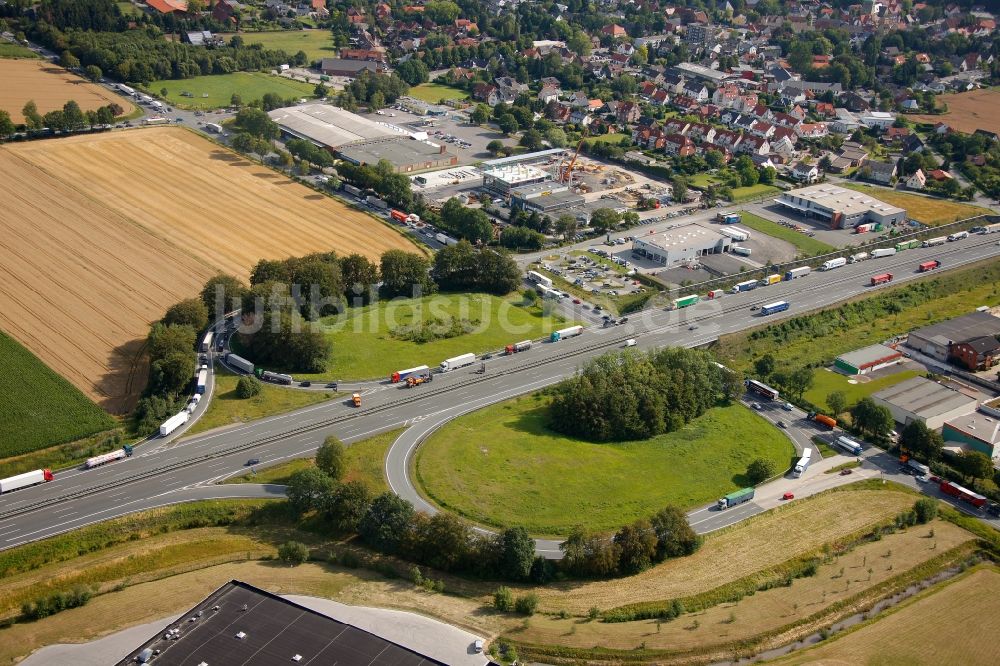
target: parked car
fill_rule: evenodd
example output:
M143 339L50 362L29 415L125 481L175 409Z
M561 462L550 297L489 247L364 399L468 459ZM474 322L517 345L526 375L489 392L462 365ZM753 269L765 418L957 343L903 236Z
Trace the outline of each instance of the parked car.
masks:
M581 304L581 300L578 298L574 298L572 302L577 305Z

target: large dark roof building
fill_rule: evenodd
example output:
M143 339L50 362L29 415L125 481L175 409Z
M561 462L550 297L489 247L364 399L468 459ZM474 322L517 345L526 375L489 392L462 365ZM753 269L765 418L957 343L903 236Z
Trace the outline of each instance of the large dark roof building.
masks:
M159 634L142 645L119 662L119 666L147 663L161 665L266 666L277 664L308 664L312 666L431 666L443 663L353 626L338 621L278 596L238 581L231 581L216 591Z

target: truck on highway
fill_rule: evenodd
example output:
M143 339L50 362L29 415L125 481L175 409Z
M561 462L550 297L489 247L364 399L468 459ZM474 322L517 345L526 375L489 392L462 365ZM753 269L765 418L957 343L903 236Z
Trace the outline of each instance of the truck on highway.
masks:
M759 283L760 286L767 286L775 284L783 280L781 274L771 274L760 280Z
M752 252L751 248L744 247L742 246L732 245L730 249L732 253L741 256L747 257L751 256Z
M894 249L898 252L901 252L909 249L913 249L921 247L922 241L915 239L910 240L897 243Z
M860 455L863 450L863 448L861 444L844 436L839 436L833 443L851 454L856 456Z
M85 463L85 468L90 469L111 462L124 459L131 456L133 452L133 448L127 444L126 446L111 452L88 458Z
M190 414L185 410L167 419L166 421L162 423L159 429L160 436L167 436L189 420Z
M253 363L233 353L229 353L224 357L227 364L238 370L248 374L253 374L255 370L255 367Z
M933 270L938 268L941 266L941 262L938 260L932 260L919 264L918 269L919 272L925 272Z
M342 185L342 189L346 192L356 197L361 198L363 193L361 189L355 186L349 184L345 182Z
M406 378L406 388L412 388L421 385L425 383L429 383L433 381L433 375L429 373L422 375L415 375Z
M368 195L366 198L366 202L374 208L383 209L387 208L388 204L383 200L373 195Z
M550 337L550 342L555 342L580 335L583 333L583 327L579 325L574 326L558 330L553 332Z
M265 370L261 374L260 378L264 381L277 384L286 385L290 385L294 382L294 378L289 375Z
M881 274L875 275L870 278L870 285L875 286L885 284L891 282L893 279L893 275L890 273L885 273Z
M920 463L911 457L907 461L907 467L919 476L923 477L931 475L931 470L927 465Z
M352 396L351 401L354 407L360 408L362 404L361 394L356 392Z
M897 250L896 248L882 248L871 251L872 258L882 258L892 256L896 254Z
M1000 232L1000 223L994 223L996 224L991 224L984 227L984 229L979 233L984 234L988 234Z
M449 237L442 233L437 233L435 236L435 240L443 245L449 245Z
M552 280L550 278L535 271L527 271L527 278L530 282L552 288L553 284Z
M685 296L674 300L673 305L674 309L685 308L700 302L700 296L696 294Z
M730 291L735 294L755 289L759 285L758 281L754 280L749 280L737 284L732 287Z
M117 89L121 92L129 96L134 96L137 92L132 88L123 84L116 84Z
M505 346L505 354L509 355L529 350L532 345L532 340L525 340L520 342Z
M790 303L786 301L778 301L761 307L760 312L761 316L765 316L779 312L785 311L789 309Z
M946 237L938 237L922 241L922 247L925 248L937 246L944 245L946 241Z
M832 270L847 265L847 259L843 257L838 258L829 260L823 263L819 270L824 271Z
M52 472L48 469L40 469L9 477L4 479L0 479L0 493L4 493L50 481L54 478Z
M220 134L224 131L221 125L214 123L205 123L204 128L207 132L216 134Z
M753 499L755 494L754 487L742 489L729 494L718 500L717 505L719 510L724 510L747 502Z
M869 254L866 252L862 252L854 254L848 257L848 263L851 264L863 261L869 258Z
M412 368L398 371L392 373L389 378L391 383L397 383L405 380L409 377L426 373L430 369L426 364Z
M208 373L206 369L201 369L198 374L195 391L196 394L204 394L206 391L207 379Z
M964 239L968 238L969 234L967 231L960 231L955 233L954 233L947 236L947 241L950 242Z
M447 372L471 365L476 361L476 355L473 353L467 353L454 357L448 358L440 363L440 368L441 372Z
M407 213L394 209L390 211L390 218L402 223L406 223L408 218Z
M815 421L826 426L832 430L836 427L837 423L836 419L832 417L818 413L815 413L810 417Z
M790 270L785 273L784 280L789 281L801 277L808 275L811 271L811 268L807 266L804 266L796 268Z
M986 497L965 488L951 481L943 480L940 483L940 490L946 494L957 498L979 508L985 506L986 502Z
M798 479L807 469L811 461L811 456L812 448L805 448L802 455L796 464L793 470L793 476Z
M725 294L724 290L720 289L716 289L715 290L711 290L707 293L708 299L716 299L720 298Z
M211 350L214 333L211 329L205 335L202 342L201 347L201 352L205 353Z

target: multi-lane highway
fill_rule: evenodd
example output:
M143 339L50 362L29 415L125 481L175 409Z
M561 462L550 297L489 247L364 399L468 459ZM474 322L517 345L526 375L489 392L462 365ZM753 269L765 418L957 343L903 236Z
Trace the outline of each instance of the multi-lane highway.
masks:
M919 262L936 257L948 268L1000 255L995 236L976 236L939 248L910 250L889 258L864 262L708 302L677 311L647 311L631 316L628 326L589 329L577 338L537 346L528 352L491 361L486 375L475 374L475 366L439 376L432 385L411 390L383 384L366 396L364 408L356 409L340 401L323 403L290 413L178 441L143 444L130 459L94 470L69 470L58 473L54 481L0 497L0 550L149 507L217 494L225 496L273 496L278 490L264 486L212 486L216 481L243 471L248 458L260 458L262 466L278 460L309 455L331 433L350 443L399 426L436 422L505 398L548 385L574 372L585 360L620 346L630 337L638 338L640 349L673 344L691 347L705 344L722 335L765 322L750 306L785 299L793 304L789 311L770 316L765 321L775 321L870 291L869 275L892 271L896 284L921 277L914 271ZM391 486L402 494L409 483L406 470L417 430L401 439L388 458L386 470ZM725 521L739 514L722 512Z

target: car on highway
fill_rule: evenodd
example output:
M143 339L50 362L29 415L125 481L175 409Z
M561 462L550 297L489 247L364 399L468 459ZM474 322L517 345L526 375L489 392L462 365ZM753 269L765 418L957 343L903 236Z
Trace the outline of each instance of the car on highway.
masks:
M778 421L777 423L778 427L782 428L783 429L787 428L787 424L783 421Z
M792 411L793 407L790 402L786 402L782 404L782 408L786 411Z
M572 302L577 305L581 304L581 300L578 298L574 298Z
M752 408L756 410L762 410L762 408L761 404L757 402L753 402L752 404Z
M631 339L626 340L624 346L627 347L631 347L636 345L637 343L636 339L633 338Z
M260 459L258 458L251 458L246 462L246 466L252 466L260 464Z
M790 492L787 492L783 494L781 499L784 500L790 500L794 499L794 493Z
M330 382L326 384L325 388L330 388L336 390L337 390L338 386L338 382Z
M693 324L688 327L688 330L696 330L700 327L696 324Z
M840 475L844 476L852 474L852 469L849 468L841 470Z
M305 380L307 381L301 381L299 385L306 388L311 387L311 381Z
M755 305L752 305L750 309L751 311L755 311L759 309L759 306Z

